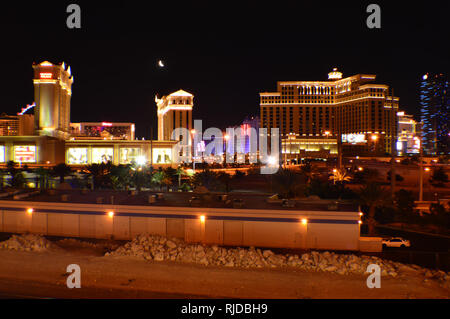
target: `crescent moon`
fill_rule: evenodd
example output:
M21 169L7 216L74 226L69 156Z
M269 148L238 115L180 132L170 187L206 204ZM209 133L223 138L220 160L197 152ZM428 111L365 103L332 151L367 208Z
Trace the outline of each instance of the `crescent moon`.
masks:
M160 67L164 67L164 64L162 60L160 60L159 59L158 64Z

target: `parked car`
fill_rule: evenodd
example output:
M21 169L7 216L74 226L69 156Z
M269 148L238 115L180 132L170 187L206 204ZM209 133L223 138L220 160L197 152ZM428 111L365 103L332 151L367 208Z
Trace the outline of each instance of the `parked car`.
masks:
M395 237L391 238L385 238L382 240L382 244L383 248L390 247L398 247L402 248L406 247L410 247L410 241L399 237Z
M282 202L282 207L292 208L295 207L295 202L296 204L295 200L293 200L283 199Z

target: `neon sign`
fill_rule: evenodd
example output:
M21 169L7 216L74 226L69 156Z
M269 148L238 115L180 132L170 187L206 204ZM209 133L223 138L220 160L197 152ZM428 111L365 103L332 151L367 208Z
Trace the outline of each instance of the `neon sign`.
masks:
M43 79L52 79L52 73L40 73L40 78Z

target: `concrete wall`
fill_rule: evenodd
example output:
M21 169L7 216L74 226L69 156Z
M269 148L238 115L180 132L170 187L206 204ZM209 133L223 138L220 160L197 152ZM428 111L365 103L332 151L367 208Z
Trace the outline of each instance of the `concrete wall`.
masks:
M0 231L4 232L23 233L27 232L45 235L91 238L132 239L136 234L147 233L181 238L189 242L236 246L277 247L312 249L359 250L359 212L303 211L293 211L283 210L273 211L265 210L209 208L137 206L84 204L74 204L15 201L0 201ZM107 212L114 212L114 216L109 216ZM307 219L308 223L302 223L301 219ZM26 211L30 208L34 209L32 213ZM199 216L204 216L204 222Z

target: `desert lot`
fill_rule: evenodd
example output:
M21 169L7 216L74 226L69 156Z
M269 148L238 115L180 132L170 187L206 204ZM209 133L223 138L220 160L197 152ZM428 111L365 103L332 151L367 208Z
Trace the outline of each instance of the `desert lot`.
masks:
M324 298L394 298L398 299L411 298L449 298L450 292L436 281L425 278L422 274L404 272L395 278L382 276L380 288L368 288L366 284L367 275L348 274L344 275L315 271L305 271L288 267L282 268L234 268L167 261L144 260L129 256L104 256L104 250L95 246L79 245L75 241L68 245L60 245L60 248L42 252L28 251L19 251L0 249L0 297L7 298L192 298ZM71 264L78 264L81 269L81 288L66 288L66 267Z

